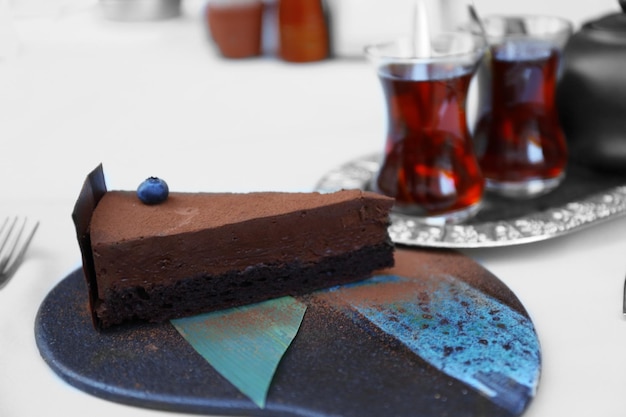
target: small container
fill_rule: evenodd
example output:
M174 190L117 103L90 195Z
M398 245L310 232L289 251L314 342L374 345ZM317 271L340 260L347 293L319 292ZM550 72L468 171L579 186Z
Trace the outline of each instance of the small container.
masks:
M110 20L121 21L148 21L168 19L180 16L181 12L181 0L100 0L100 5L103 15Z
M466 100L471 80L484 51L483 38L467 33L446 33L437 37L431 52L431 42L427 43L427 53L419 53L413 42L400 40L366 47L365 53L376 69L384 94L387 110L387 133L383 161L372 186L374 190L396 199L393 211L411 216L418 222L437 225L462 222L474 216L481 207L484 187L484 182L475 155L467 123ZM436 42L444 37L446 42Z
M565 178L568 153L565 137L560 126L554 97L562 48L571 33L572 26L569 21L556 17L536 15L489 16L483 20L490 46L488 57L491 83L489 87L490 110L478 121L474 135L477 153L488 191L510 198L532 198L549 192L556 188Z
M210 35L223 56L227 58L246 58L260 55L262 51L263 19L264 4L262 0L211 0L207 3L206 14Z
M300 63L318 61L328 58L329 54L329 33L326 13L322 0L280 0L278 10L279 38L279 56L286 61Z

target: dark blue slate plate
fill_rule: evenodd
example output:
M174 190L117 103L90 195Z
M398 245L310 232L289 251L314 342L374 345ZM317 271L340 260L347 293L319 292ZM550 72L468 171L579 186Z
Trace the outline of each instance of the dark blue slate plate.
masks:
M521 415L535 395L540 374L540 347L533 325L519 300L501 281L467 257L452 251L397 249L395 266L362 283L301 297L307 309L300 331L281 362L269 391L266 408L260 409L205 362L169 323L128 325L104 332L94 331L87 305L87 293L82 270L77 270L59 283L42 302L35 324L35 336L42 357L57 374L70 384L90 394L116 402L142 407L183 412L222 415L341 417L420 416L480 416L503 417Z

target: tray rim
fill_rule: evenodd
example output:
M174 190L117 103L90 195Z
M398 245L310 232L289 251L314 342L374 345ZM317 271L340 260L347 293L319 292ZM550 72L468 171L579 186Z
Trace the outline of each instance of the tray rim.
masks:
M626 215L626 184L591 194L583 199L567 202L562 205L518 217L472 224L450 224L440 225L424 224L414 217L392 212L390 216L391 224L388 230L393 243L409 246L437 248L468 249L477 248L502 247L532 243L559 237ZM324 174L314 187L317 192L330 192L350 188L365 189L379 168L379 154L372 153L348 161Z

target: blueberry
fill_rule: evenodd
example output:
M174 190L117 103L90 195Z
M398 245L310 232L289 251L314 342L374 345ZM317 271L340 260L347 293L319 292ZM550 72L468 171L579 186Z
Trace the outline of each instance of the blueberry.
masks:
M163 180L156 177L149 177L138 186L137 193L138 198L144 203L150 205L161 203L168 198L169 190L167 183Z

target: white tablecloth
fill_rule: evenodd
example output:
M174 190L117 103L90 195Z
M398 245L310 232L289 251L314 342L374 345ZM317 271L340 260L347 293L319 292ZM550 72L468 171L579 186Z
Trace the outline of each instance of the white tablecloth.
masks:
M95 3L57 0L59 7L40 10L34 0L8 1L13 7L28 6L14 21L20 52L0 62L0 216L22 213L42 222L26 261L12 282L0 292L0 417L33 416L138 416L174 415L107 402L72 388L55 375L41 358L34 342L33 325L39 304L53 286L81 264L70 213L85 175L102 161L110 188L133 189L151 174L166 179L172 189L187 191L311 190L322 175L350 159L383 149L384 110L378 84L370 67L362 60L335 60L304 65L288 64L270 57L237 61L219 59L201 21L201 2L186 2L184 14L180 19L147 23L121 23L102 20ZM622 291L626 272L626 217L561 238L522 246L464 251L500 278L519 296L535 322L543 350L543 372L537 396L525 415L529 417L623 416L626 412L626 323L621 314ZM520 1L509 10L558 14L578 22L617 9L617 2ZM476 1L481 13L497 11L503 1Z

